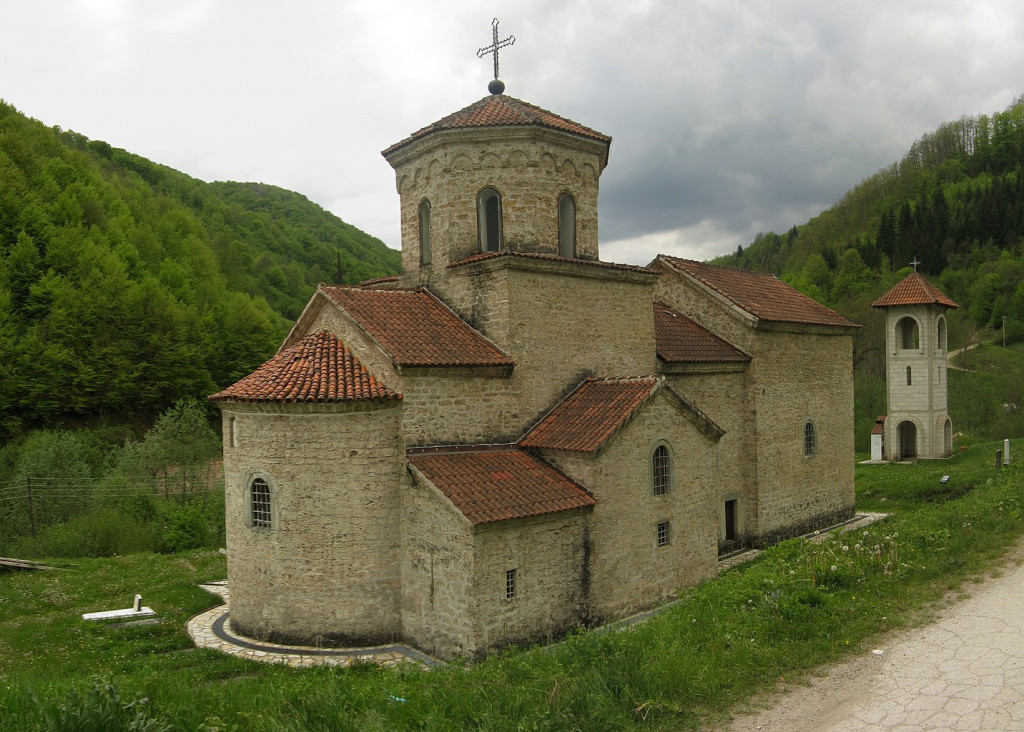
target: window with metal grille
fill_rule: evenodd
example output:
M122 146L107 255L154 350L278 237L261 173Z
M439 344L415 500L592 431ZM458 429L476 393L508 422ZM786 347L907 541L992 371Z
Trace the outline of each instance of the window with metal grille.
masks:
M262 478L255 478L252 482L250 490L251 496L251 510L252 522L251 524L253 528L271 528L271 506L270 489L268 483Z
M805 456L815 455L817 446L816 443L816 433L814 424L810 421L806 421L804 429L804 452Z
M670 541L670 522L661 522L657 524L656 539L656 545L659 547L663 547L669 545Z
M670 492L671 480L671 458L668 448L664 445L659 445L653 453L651 466L652 472L652 483L654 495L664 495Z
M505 594L506 600L510 600L516 597L517 589L517 569L511 569L506 571L506 583Z

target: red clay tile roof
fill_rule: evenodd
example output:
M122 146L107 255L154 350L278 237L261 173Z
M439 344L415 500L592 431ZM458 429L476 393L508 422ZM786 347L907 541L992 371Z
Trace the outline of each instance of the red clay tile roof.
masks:
M595 452L618 430L623 426L636 409L648 399L662 381L658 376L626 379L586 379L526 434L518 444L523 447L588 452Z
M403 398L379 382L333 334L320 330L305 337L292 346L281 351L250 374L224 390L208 398L214 401L263 402L291 403L304 402L338 402L368 400L394 400Z
M438 299L425 290L382 290L325 286L319 289L354 319L400 366L469 366L514 365L511 358L461 319Z
M609 144L612 138L590 128L518 99L505 95L490 95L415 132L407 138L385 149L382 153L385 157L412 142L435 132L443 130L463 128L510 126L541 126L597 140Z
M411 452L407 456L410 463L435 485L474 525L547 514L560 511L593 506L596 502L582 487L542 460L522 450L507 448L498 450L476 451L456 451L435 453Z
M386 276L362 281L357 284L361 287L369 287L382 284L391 283L399 281L400 277L396 275L392 276Z
M922 275L916 271L911 273L876 301L872 303L873 307L881 308L893 306L927 304L936 304L951 308L958 308L958 304L937 288Z
M655 274L655 270L642 266L600 261L561 257L561 255L530 252L503 251L479 253L454 261L447 265L449 269L482 261L506 257L513 258L533 259L556 262L571 262L577 264L589 265L601 268Z
M696 363L749 362L751 357L664 303L655 303L654 308L657 357L663 361L670 363Z
M763 321L834 326L839 327L860 327L832 310L796 290L773 276L711 265L659 254L659 259L666 261L670 266L685 272L724 297L743 310Z

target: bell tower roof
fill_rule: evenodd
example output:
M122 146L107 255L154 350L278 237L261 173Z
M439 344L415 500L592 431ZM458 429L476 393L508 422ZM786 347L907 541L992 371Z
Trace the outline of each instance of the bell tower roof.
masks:
M529 103L504 94L492 94L417 131L408 137L381 152L386 159L394 153L412 143L438 132L461 129L507 127L539 127L567 133L603 143L609 147L612 138L576 122Z
M955 309L959 307L957 303L936 287L918 272L914 271L898 283L884 295L872 303L872 307L881 308L911 305L938 305Z

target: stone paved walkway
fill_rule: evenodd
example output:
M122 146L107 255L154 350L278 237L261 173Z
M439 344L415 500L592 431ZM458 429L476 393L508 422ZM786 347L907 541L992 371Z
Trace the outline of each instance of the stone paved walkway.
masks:
M247 638L232 632L228 621L230 598L226 580L200 585L206 590L221 597L225 603L193 616L186 624L187 631L198 647L209 648L252 660L286 664L297 668L321 664L347 665L357 662L368 662L380 665L392 665L405 662L417 663L427 667L438 665L440 661L410 647L397 644L362 648L323 648L283 645ZM806 536L809 541L819 541L833 531L850 531L883 518L885 514L859 513L847 522ZM669 603L655 609L616 621L598 630L627 627L657 614L673 604ZM730 555L719 562L720 571L751 560L760 554L760 550L747 550Z
M439 664L438 660L409 647L397 644L359 648L323 648L284 645L251 639L233 633L228 622L230 599L226 580L200 585L206 590L221 597L225 602L193 617L186 624L187 631L198 647L209 648L252 660L286 664L293 667L305 667L319 664L348 665L357 662L367 662L379 665L393 665L405 662L414 663L429 667Z

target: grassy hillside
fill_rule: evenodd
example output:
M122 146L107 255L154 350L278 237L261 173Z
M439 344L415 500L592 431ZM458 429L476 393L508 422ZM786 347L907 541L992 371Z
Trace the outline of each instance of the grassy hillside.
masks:
M338 280L348 283L398 272L400 255L297 194L265 185L203 182L100 141L40 124L0 101L0 437L17 435L29 427L124 419L147 422L179 398L204 395L243 376L270 355L318 282Z
M901 159L853 187L835 205L809 221L782 234L761 234L747 247L717 261L727 265L773 273L842 312L854 311L889 288L916 258L922 271L961 305L965 322L960 337L970 329L1002 328L1004 316L1008 342L1024 341L1024 97L1002 112L952 121L923 136Z
M759 234L750 245L716 261L721 264L772 273L865 327L855 338L855 362L858 450L867 450L867 435L876 415L885 413L884 372L884 317L869 304L911 271L911 262L961 306L948 314L951 348L984 341L1014 344L1024 342L1024 96L999 113L961 118L921 137L901 159L851 188L835 205L809 221L781 233ZM998 401L983 405L973 399L957 404L955 376L951 378L951 413L955 429L993 438L998 427L1017 437L1024 434L1024 426L1018 418L997 413ZM966 378L968 391L979 398L995 397L1006 385L978 385ZM988 423L975 418L982 405L991 419Z

